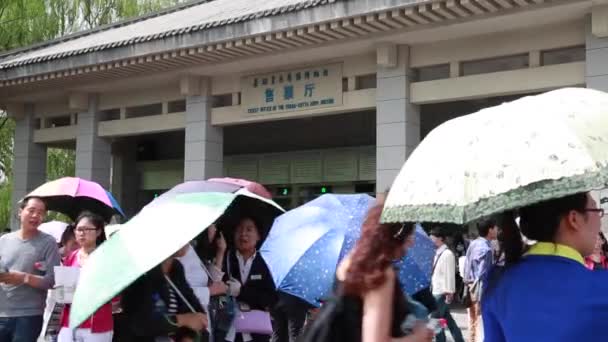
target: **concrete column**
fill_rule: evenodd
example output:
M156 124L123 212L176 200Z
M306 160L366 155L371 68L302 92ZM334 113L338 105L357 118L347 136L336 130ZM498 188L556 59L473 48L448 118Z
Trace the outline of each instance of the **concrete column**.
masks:
M586 87L603 91L608 92L608 5L601 5L592 7L592 14L587 16L586 31ZM608 203L601 203L602 198L608 198L608 189L602 189L591 192L600 207L608 211ZM602 217L602 230L604 234L608 234L608 216Z
M221 127L212 126L211 121L212 98L211 95L211 85L208 79L204 78L193 78L189 77L182 82L182 92L186 97L186 117L185 140L184 175L184 181L195 180L202 180L214 177L221 177L223 173L223 131ZM184 86L184 82L189 83L195 83Z
M19 223L16 218L18 210L18 206L17 202L34 189L46 181L46 170L47 150L46 146L34 143L34 133L36 121L34 115L35 109L33 104L27 104L20 108L21 113L9 113L16 121L13 156L13 171L12 197L11 199L13 207L11 218L11 229L16 231L19 227Z
M111 169L111 162L112 158L110 141L106 139L98 137L98 124L99 120L98 111L98 96L90 94L86 96L87 101L79 108L78 119L78 131L76 145L76 177L94 181L98 183L106 189L110 189Z
M393 49L384 47L378 49L377 84L376 109L376 127L377 131L376 146L376 192L381 193L387 190L391 185L405 161L419 143L420 139L420 111L418 106L411 103L409 97L410 78L409 61L409 46L399 46ZM380 61L396 61L393 63L380 63ZM380 56L387 53L395 56Z
M592 16L587 16L586 43L586 87L608 92L608 37L599 37L593 33L593 20L598 20L596 15L592 20ZM591 11L597 11L598 7L594 7Z
M111 191L121 206L128 218L133 216L138 212L137 203L137 194L139 187L139 182L136 161L136 145L133 140L126 138L122 138L112 144L112 178Z

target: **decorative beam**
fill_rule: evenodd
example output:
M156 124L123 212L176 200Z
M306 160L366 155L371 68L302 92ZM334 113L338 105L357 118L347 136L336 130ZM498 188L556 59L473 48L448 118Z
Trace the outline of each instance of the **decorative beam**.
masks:
M302 36L297 35L297 31L293 30L288 30L285 35L287 39L295 43L299 46L310 45L314 43Z
M365 19L366 22L370 25L382 31L389 31L393 29L394 28L390 25L379 19L379 17L376 13L372 15L367 15Z
M286 32L278 32L273 35L270 35L272 42L276 43L276 44L285 48L290 48L302 46L299 44L289 39ZM266 37L268 38L268 34Z
M332 22L330 25L330 26L332 30L340 33L348 37L353 38L358 36L357 33L347 30L343 27L342 22Z
M526 0L514 0L517 4L523 7L530 5Z
M486 10L492 13L497 12L499 9L494 3L488 0L477 0L478 4L484 8Z
M368 34L368 31L366 31L361 28L357 25L355 24L353 19L343 19L341 23L343 28L354 33L359 36Z
M324 23L319 25L319 31L330 36L331 36L336 39L343 39L347 38L347 36L343 34L332 29L328 23Z
M480 15L485 13L484 9L479 6L474 0L460 0L461 4L468 9L468 10L477 15Z
M313 34L309 34L309 33L308 29L312 29L310 27L308 28L298 28L296 32L297 36L312 42L312 43L319 44L324 43L327 41L326 40Z
M511 0L496 0L494 1L505 9L510 9L514 7L514 5L509 1Z
M456 19L457 15L452 12L446 7L445 3L435 3L431 5L433 10L434 11L440 14L444 17L450 20Z
M467 17L471 15L472 14L468 11L457 2L457 0L448 0L445 7L458 15L462 17Z
M416 22L410 19L405 16L405 12L402 10L393 10L391 13L391 17L396 21L400 22L406 26L416 26L417 24Z
M318 38L321 42L331 41L336 40L336 38L326 32L321 32L320 28L317 26L311 26L313 27L308 27L306 31L308 35Z
M411 19L415 22L423 25L428 24L431 22L429 20L419 14L416 8L409 8L405 9L405 16Z
M389 26L393 29L400 29L406 27L407 25L394 19L390 14L389 12L383 12L379 14L378 15L378 20L384 23L388 26Z
M428 4L425 4L418 6L418 10L419 14L435 22L439 22L444 21L444 18L438 15L433 11L431 6Z

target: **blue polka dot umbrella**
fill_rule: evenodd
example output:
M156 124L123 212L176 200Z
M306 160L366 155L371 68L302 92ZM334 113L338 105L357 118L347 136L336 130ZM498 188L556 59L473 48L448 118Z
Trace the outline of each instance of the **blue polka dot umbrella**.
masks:
M354 246L360 235L361 226L369 207L375 202L373 197L366 195L340 195L326 194L280 216L276 219L267 238L262 246L260 251L268 266L278 290L300 298L315 306L319 306L321 300L328 297L332 292L336 268L339 262ZM415 260L410 260L404 267L403 273L411 283L411 288L422 289L430 284L430 265L427 273ZM408 270L411 266L412 272Z

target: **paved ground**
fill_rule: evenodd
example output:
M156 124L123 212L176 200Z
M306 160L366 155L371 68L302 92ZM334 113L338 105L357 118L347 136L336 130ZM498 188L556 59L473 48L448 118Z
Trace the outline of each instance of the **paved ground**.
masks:
M468 317L466 309L462 308L453 308L455 309L451 309L452 316L453 316L461 330L466 341L468 337ZM453 342L453 340L449 332L446 332L447 340L451 342Z

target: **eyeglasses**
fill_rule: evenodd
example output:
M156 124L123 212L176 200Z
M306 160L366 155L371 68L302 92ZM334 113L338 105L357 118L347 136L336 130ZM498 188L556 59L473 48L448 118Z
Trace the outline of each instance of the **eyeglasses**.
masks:
M74 231L77 233L85 233L91 231L95 231L98 229L93 227L89 227L87 228L76 228Z
M600 208L585 208L585 209L581 211L586 212L593 212L597 213L600 218L604 216L604 209Z

